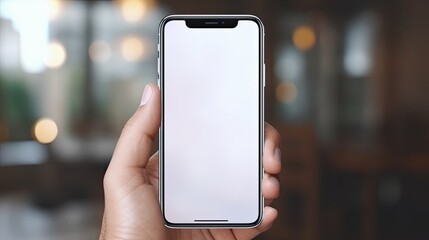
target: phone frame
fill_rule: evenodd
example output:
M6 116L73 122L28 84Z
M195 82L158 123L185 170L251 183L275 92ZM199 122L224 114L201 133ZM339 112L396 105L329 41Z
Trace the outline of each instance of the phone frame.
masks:
M262 164L264 144L264 100L265 78L264 38L265 36L263 23L259 18L253 15L169 15L162 19L159 25L158 40L158 86L160 87L161 97L161 125L159 133L159 197L164 223L168 228L252 228L258 226L262 221L263 216L264 200L261 187L264 169ZM258 217L254 222L248 223L192 223L171 223L166 220L164 212L164 127L164 31L166 23L173 20L198 20L223 20L251 20L258 24L259 32L259 162L259 187L259 198Z

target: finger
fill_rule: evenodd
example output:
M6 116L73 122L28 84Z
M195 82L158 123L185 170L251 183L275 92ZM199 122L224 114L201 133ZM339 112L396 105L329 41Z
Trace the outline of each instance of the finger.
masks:
M158 169L159 163L159 155L158 151L150 157L145 169L150 183L153 186L155 186L155 190L158 195L159 174L159 167Z
M275 177L269 174L265 173L264 176L262 183L262 192L265 199L271 200L277 198L280 194L280 185L279 180Z
M160 95L158 87L153 84L149 84L145 87L142 99L141 104L133 116L127 122L123 129L114 152L109 168L112 168L118 171L122 169L131 168L141 168L146 166L150 155L151 147L153 140L156 136L160 125Z
M264 150L263 163L264 169L267 173L274 174L279 174L281 170L281 152L278 146L279 146L281 137L280 136L276 129L269 124L265 122L265 130L264 137L265 135L264 146Z
M234 229L233 232L237 240L245 240L252 239L261 233L266 231L270 228L277 217L278 213L276 209L275 209L271 207L268 206L264 207L264 214L263 219L260 225L255 228L247 229Z
M157 151L150 157L148 162L146 166L146 169L149 175L153 175L154 177L158 178L159 172L159 151Z

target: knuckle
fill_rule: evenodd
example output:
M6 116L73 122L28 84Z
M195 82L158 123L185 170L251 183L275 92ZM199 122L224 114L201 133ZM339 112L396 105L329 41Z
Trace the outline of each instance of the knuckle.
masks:
M121 134L123 134L129 131L134 128L135 124L135 122L132 118L128 120L125 124L122 130Z
M113 186L112 174L107 170L103 178L103 185L104 189L108 189Z

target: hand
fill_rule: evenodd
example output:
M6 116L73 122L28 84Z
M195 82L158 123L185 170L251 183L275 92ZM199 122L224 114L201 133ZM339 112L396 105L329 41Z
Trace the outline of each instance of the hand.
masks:
M150 156L151 146L160 126L160 93L157 85L149 84L144 91L140 106L136 112L126 124L121 134L104 178L105 206L100 239L152 239L156 240L167 239L251 239L270 228L277 216L277 210L269 206L265 206L263 220L258 227L250 229L171 229L165 228L158 198L158 153ZM274 128L266 123L265 128L265 141L263 161L265 172L262 184L262 190L266 205L270 204L272 200L278 197L280 190L279 180L274 176L281 171L280 151L278 147L280 136Z

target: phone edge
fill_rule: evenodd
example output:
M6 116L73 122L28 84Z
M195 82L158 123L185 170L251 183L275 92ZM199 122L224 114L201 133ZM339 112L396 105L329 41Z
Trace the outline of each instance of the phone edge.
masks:
M259 226L262 221L264 213L264 200L261 187L264 172L263 165L264 137L265 113L265 31L264 26L260 18L254 15L244 14L173 14L165 17L160 21L158 29L158 84L161 94L161 124L159 132L159 199L163 220L166 227L174 229L191 229L214 228L253 228ZM259 134L260 138L259 155L259 209L257 218L253 223L235 224L226 223L214 224L180 224L172 223L166 220L164 212L164 170L163 166L164 154L163 134L164 118L164 98L163 79L164 61L163 57L164 47L164 29L167 22L173 20L185 20L191 18L221 18L237 18L240 20L251 20L257 23L259 30L259 89L260 99L259 103L260 119Z

